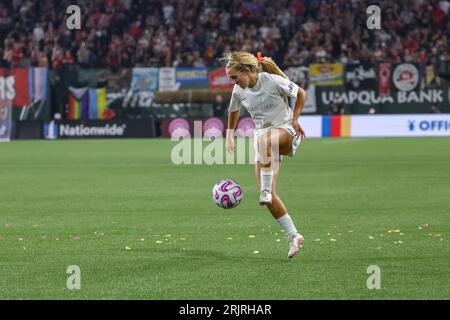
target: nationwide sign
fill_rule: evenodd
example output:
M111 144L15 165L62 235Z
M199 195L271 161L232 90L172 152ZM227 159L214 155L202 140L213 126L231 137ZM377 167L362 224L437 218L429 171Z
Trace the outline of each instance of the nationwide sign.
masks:
M84 138L128 138L151 137L156 136L154 122L152 119L146 119L144 120L113 120L103 121L99 120L87 121L53 121L44 125L44 137L48 139Z

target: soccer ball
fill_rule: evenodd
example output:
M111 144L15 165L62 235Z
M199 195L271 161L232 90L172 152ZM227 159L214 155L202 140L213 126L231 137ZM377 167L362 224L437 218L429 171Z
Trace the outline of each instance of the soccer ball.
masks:
M241 201L243 197L243 193L242 189L238 183L230 179L226 179L218 182L214 185L212 192L213 199L218 206L224 209L230 209L236 207Z

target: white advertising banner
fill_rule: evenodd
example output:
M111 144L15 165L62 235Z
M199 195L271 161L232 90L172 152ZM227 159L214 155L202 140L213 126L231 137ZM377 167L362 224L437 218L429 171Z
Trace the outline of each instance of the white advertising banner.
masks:
M322 137L322 116L302 116L302 114L299 118L299 122L301 126L305 132L306 138L313 137L311 138L318 137Z
M431 115L423 114L413 114L409 115L355 115L351 116L351 120L350 137L407 137L430 136L450 136L450 114L435 114Z

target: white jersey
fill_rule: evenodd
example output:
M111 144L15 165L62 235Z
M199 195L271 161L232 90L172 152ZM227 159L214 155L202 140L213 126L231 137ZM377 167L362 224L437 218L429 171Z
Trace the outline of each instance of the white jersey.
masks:
M291 122L293 114L293 112L289 105L289 100L296 100L299 88L296 84L285 78L278 75L262 72L258 74L258 77L255 87L243 89L237 85L234 86L228 111L231 112L238 111L242 106L246 108L255 123L256 129L280 126Z

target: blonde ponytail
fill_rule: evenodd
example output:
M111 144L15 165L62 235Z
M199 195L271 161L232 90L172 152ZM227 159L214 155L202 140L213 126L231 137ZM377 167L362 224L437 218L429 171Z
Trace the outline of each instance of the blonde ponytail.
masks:
M284 73L270 57L264 57L259 62L261 66L261 70L270 74L275 74L287 79L288 78Z
M222 54L224 55L218 60L226 62L226 68L234 69L238 72L243 72L247 68L251 71L257 73L262 72L266 72L271 74L275 74L283 77L288 78L284 73L270 57L262 57L259 51L256 57L252 54L245 52L230 52Z

